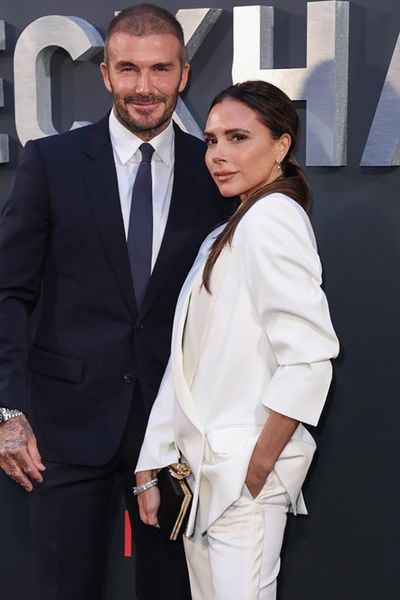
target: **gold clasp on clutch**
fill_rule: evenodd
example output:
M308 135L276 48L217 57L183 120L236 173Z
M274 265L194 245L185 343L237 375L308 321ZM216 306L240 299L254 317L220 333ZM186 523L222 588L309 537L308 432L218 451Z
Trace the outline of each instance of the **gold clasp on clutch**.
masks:
M175 463L168 466L171 476L172 476L177 479L181 480L191 475L192 473L191 469L187 463Z

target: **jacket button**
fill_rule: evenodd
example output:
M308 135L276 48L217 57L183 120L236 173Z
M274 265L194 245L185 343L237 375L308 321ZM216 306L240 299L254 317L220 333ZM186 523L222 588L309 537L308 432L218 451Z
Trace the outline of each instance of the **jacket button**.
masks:
M134 382L134 378L131 374L127 373L124 373L122 377L125 384L132 384Z
M142 322L137 322L135 326L136 330L143 330L144 328L144 326Z

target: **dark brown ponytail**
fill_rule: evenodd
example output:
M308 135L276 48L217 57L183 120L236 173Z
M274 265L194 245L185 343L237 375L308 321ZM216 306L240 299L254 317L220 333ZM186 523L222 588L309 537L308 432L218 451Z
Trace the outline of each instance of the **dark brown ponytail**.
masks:
M301 205L307 212L310 208L311 202L309 185L302 169L292 154L297 142L298 125L298 116L290 99L279 88L265 81L257 80L255 81L248 81L231 86L216 96L211 105L210 110L217 104L227 99L235 100L244 104L256 112L259 119L270 131L273 138L278 140L285 132L291 136L291 145L287 154L281 164L282 174L281 176L257 191L245 202L241 203L236 211L229 220L225 228L217 237L214 242L204 268L203 277L203 285L210 294L210 278L212 270L220 254L225 246L231 244L234 233L240 221L249 209L261 198L274 193L281 193L290 197Z

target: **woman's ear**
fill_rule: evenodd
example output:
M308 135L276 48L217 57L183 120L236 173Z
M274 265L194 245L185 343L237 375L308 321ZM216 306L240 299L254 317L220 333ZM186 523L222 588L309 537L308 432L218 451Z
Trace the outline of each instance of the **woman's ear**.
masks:
M282 135L277 142L277 157L276 159L278 163L281 163L285 158L290 148L292 142L291 137L288 133L287 133L282 134Z

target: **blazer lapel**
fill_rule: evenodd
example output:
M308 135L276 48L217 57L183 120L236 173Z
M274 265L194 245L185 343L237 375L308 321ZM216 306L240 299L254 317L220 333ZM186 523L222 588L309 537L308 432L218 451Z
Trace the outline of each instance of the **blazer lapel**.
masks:
M123 221L120 204L117 177L108 126L108 115L92 127L90 140L84 152L82 170L89 199L98 229L113 271L123 296L132 315L136 319L137 313Z
M171 352L171 358L172 370L177 393L177 398L184 412L200 432L203 432L203 427L199 420L195 403L183 370L183 339L184 331L190 298L197 276L203 269L211 246L215 238L225 226L221 226L208 236L203 244L183 286L177 304L172 335Z

